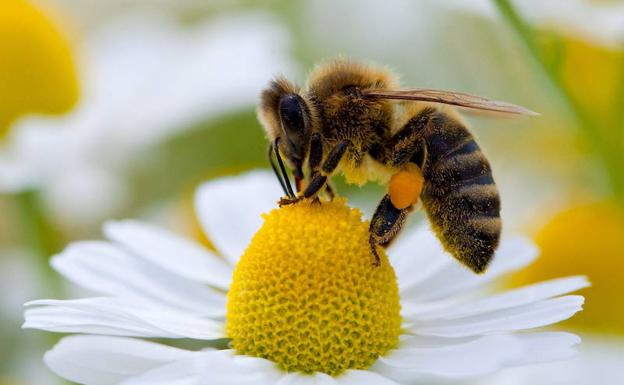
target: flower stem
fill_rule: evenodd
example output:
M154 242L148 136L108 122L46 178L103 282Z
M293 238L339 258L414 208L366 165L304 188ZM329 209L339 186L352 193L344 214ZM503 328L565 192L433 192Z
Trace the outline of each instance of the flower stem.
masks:
M548 81L550 85L564 103L575 120L582 134L589 140L591 148L597 153L607 172L615 195L620 201L624 201L624 182L620 170L622 166L619 154L621 147L618 140L612 141L602 136L596 129L598 125L594 117L583 108L575 99L562 81L555 68L549 64L535 40L533 31L521 18L509 0L492 0L502 16L512 28L522 41Z
M34 190L26 190L15 195L18 212L17 221L20 231L20 236L22 245L27 248L34 257L33 263L36 269L41 289L49 297L62 295L62 289L61 282L57 275L51 268L49 264L49 257L53 254L58 251L58 241L54 231L47 220L45 214L45 208L41 198L40 193Z

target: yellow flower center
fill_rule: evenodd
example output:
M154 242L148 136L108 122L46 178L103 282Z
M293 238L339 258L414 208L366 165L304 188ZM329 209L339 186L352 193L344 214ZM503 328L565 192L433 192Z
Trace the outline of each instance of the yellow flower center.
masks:
M10 0L1 2L0 10L0 138L7 131L11 122L21 115L34 112L49 114L63 113L69 110L78 100L78 85L77 74L70 45L51 19L26 0Z
M374 260L368 241L368 223L362 221L360 212L347 206L344 200L338 199L333 202L318 205L302 203L273 210L264 216L265 222L252 240L236 267L228 296L227 313L227 331L233 346L239 353L269 359L287 371L318 372L336 375L347 369L365 369L371 366L378 357L397 345L401 324L399 296L395 273L381 249L382 264L378 267L373 265Z

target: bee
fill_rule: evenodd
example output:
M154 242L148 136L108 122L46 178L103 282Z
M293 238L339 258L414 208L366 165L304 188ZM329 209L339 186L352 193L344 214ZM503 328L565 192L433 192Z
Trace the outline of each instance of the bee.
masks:
M517 115L535 115L532 111L515 105L457 92L423 89L400 89L397 77L388 70L344 59L336 59L317 66L312 72L304 90L282 77L275 78L261 94L258 117L270 141L269 161L286 195L279 201L280 205L293 204L307 198L320 204L319 194L326 193L330 199L335 195L330 183L331 176L338 172L343 174L347 182L361 185L369 181L378 181L389 189L378 205L370 222L369 239L376 266L381 262L376 248L388 246L401 230L409 213L420 200L434 231L446 250L459 261L476 273L484 272L497 248L501 232L500 199L489 162L454 106L468 110ZM282 156L291 170L295 183L293 191ZM273 154L278 164L274 165Z

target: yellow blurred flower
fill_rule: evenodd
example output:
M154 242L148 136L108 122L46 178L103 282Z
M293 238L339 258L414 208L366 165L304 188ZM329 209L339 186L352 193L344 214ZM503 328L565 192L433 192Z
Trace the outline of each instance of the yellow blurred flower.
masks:
M4 0L0 6L0 136L5 135L12 121L21 115L28 113L56 114L66 112L75 104L78 98L78 83L76 69L70 44L52 19L28 1L22 0Z
M537 232L535 239L541 250L541 256L531 266L516 274L511 281L513 286L569 274L582 274L588 276L593 285L582 292L586 299L583 312L561 327L576 327L582 330L597 332L624 334L624 302L619 299L624 290L624 210L615 203L607 201L596 203L573 206L557 214Z
M198 242L212 251L217 251L217 250L214 244L203 230L198 217L195 211L193 197L194 199L194 189L198 186L192 186L193 188L186 189L181 195L180 199L175 203L169 219L170 224L184 234Z
M557 70L563 86L567 88L574 100L585 110L596 116L597 120L602 123L614 118L619 118L621 111L614 113L613 109L619 107L618 99L623 77L624 52L607 45L599 45L592 41L568 35L562 35L546 34L542 39L546 57Z

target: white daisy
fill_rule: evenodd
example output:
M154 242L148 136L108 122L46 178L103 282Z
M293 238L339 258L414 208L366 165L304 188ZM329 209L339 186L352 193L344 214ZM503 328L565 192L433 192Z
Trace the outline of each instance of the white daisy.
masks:
M271 17L264 13L254 12L220 16L189 26L182 26L173 16L156 12L140 14L128 14L112 19L85 35L76 50L81 71L81 101L71 113L60 117L27 117L15 123L0 150L0 192L13 193L33 188L41 190L55 217L70 225L89 225L110 217L127 203L129 196L127 182L124 177L134 154L194 124L255 105L258 94L275 71L294 72L294 65L287 54L288 38L284 29Z
M133 220L107 223L103 229L108 241L76 242L52 259L52 266L69 280L99 294L95 297L69 300L36 300L27 304L24 327L58 332L87 334L64 337L45 357L45 362L56 374L75 382L98 385L173 384L408 384L433 378L461 378L478 376L508 367L569 357L580 338L570 333L530 330L566 319L581 309L583 297L565 294L589 285L584 277L561 278L497 294L485 294L484 285L529 263L538 252L530 241L521 237L505 237L487 274L474 275L446 254L430 231L423 228L409 231L389 250L380 267L374 267L365 238L368 230L358 211L347 208L342 200L319 206L303 204L270 211L263 225L260 213L273 209L280 192L272 176L261 171L205 183L196 194L196 211L204 229L219 251L219 255L192 241L153 226ZM138 338L190 339L203 341L205 349L197 351L176 348ZM214 348L225 339L230 339L231 349Z

